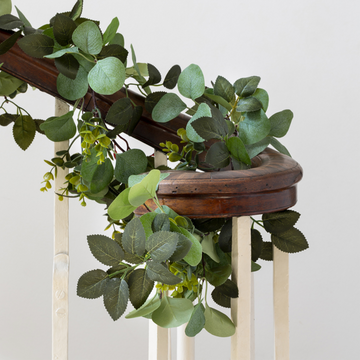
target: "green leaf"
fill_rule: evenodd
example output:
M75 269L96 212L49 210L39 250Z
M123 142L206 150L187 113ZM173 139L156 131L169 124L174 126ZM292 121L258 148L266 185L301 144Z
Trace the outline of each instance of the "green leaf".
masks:
M207 254L210 258L212 258L215 262L219 262L220 260L218 255L214 246L215 245L213 239L213 233L210 233L204 237L201 243L203 253Z
M249 96L251 97L248 97L240 99L237 105L237 111L240 112L248 112L257 111L261 109L262 109L262 104L257 98L253 97Z
M232 307L231 306L231 298L236 298L239 296L239 292L237 286L232 280L228 279L227 278L226 282L219 286L216 286L212 292L211 295L214 301L219 305L228 308Z
M263 245L263 241L261 233L256 229L251 229L251 257L253 262L256 262L259 258L262 252Z
M54 41L51 37L41 34L32 34L21 38L17 43L24 52L32 57L37 58L41 58L52 53L54 45Z
M22 12L15 6L16 10L21 21L24 23L25 27L27 27L31 28L32 26L28 20ZM8 0L4 0L6 1Z
M197 266L200 262L202 258L202 247L199 241L192 233L185 229L177 226L172 223L171 224L171 231L177 232L183 235L189 240L191 241L192 245L189 251L185 257L183 258L189 265L193 266Z
M145 269L135 269L131 274L128 281L129 288L130 294L130 300L135 309L139 309L145 302L150 294L154 286L154 282L147 277Z
M204 316L205 309L202 303L198 303L194 308L192 314L188 323L185 329L185 334L189 337L193 337L195 336L204 328L205 324L205 314Z
M144 228L146 239L151 235L153 234L152 225L154 218L158 215L154 212L148 212L140 217L140 220Z
M118 181L127 185L129 176L139 174L145 172L147 168L147 158L145 154L142 150L138 149L131 149L127 151L116 156L115 177Z
M251 263L251 272L255 272L261 269L261 266L255 262L253 260Z
M15 120L19 117L18 115L14 115L7 113L3 113L5 114L0 115L0 125L3 126L7 126L11 123L17 121Z
M250 158L251 159L266 149L270 142L270 138L269 137L265 137L265 138L256 143L248 145L245 145L245 147Z
M297 222L301 214L292 210L285 210L277 212L265 214L262 215L263 224L266 231L275 234L284 232L288 230L294 226Z
M117 58L113 57L108 57L98 61L94 67L90 71L88 77L89 84L92 89L96 92L103 95L111 95L121 89L125 81L125 67L121 61Z
M118 195L109 206L108 211L109 216L114 220L118 220L123 219L127 217L135 210L136 210L137 206L135 206L131 205L128 199L130 188L127 188Z
M173 119L179 115L187 106L179 97L179 96L173 93L168 93L161 97L161 98L158 102L153 109L152 113L152 117L154 121L161 123L165 123Z
M243 162L248 165L251 165L251 161L244 144L241 140L240 138L235 136L236 137L231 137L226 141L226 145L232 156L238 160Z
M16 91L24 82L22 80L18 79L11 75L1 70L0 75L0 96L6 96L10 95Z
M148 300L139 308L134 310L126 315L125 318L128 319L134 318L142 316L146 316L153 313L161 304L161 300L159 298L157 294L154 294L156 295L152 298Z
M116 33L114 37L110 42L110 45L114 44L119 45L123 47L124 47L124 38L122 34L118 33Z
M80 66L77 73L76 78L73 80L66 76L60 73L57 78L57 89L60 95L66 99L71 100L76 100L81 98L85 96L88 91L88 86L87 73L85 69L81 66Z
M79 69L79 64L77 60L70 54L65 54L61 57L55 59L55 65L59 72L65 76L73 80L75 80Z
M273 136L279 138L285 136L288 131L291 124L291 122L293 118L293 113L289 110L283 110L283 111L276 113L269 118L270 124L271 124L271 128L269 134L269 136Z
M212 145L211 146L206 155L205 161L210 164L214 166L216 168L223 168L230 164L230 154L228 149L225 143L221 141L222 142L217 142Z
M211 111L209 106L205 103L201 103L198 107L197 111L196 112L188 122L186 126L186 135L191 141L196 142L201 142L205 141L205 139L198 135L198 134L193 127L192 124L194 121L200 118L206 117L207 118L211 118Z
M133 110L130 99L126 97L127 98L122 98L113 103L110 108L106 116L106 122L107 122L113 125L124 125L128 124L132 116Z
M269 96L267 92L263 89L259 88L257 88L255 92L252 96L256 98L260 101L262 105L262 109L266 112L268 108L269 100Z
M157 213L152 224L152 228L153 232L164 231L170 231L170 222L169 217L167 214L163 213L159 213L158 215Z
M147 275L151 280L159 282L170 285L174 285L179 283L182 282L182 279L174 275L173 273L168 270L166 266L161 263L156 262L152 261L148 261L147 264L146 269L146 273Z
M104 162L100 165L96 162L98 162L97 152L94 147L91 151L91 157L86 160L82 162L81 169L81 176L87 184L86 184L90 189L91 192L95 194L101 191L109 185L113 179L114 170L110 159L106 158Z
M194 129L197 134L202 138L206 140L217 139L222 139L222 137L226 135L223 130L222 126L214 119L211 117L200 117L192 122L191 125Z
M36 131L36 127L35 123L31 117L29 116L20 115L16 120L13 127L13 135L16 142L22 150L26 150L29 147L33 140L35 136Z
M119 26L119 20L116 16L115 18L113 18L111 22L108 26L104 33L103 38L103 45L104 45L112 41L113 39L114 38Z
M103 235L89 235L87 238L89 247L91 252L96 259L105 265L112 266L116 266L122 261L124 257L124 253L122 249L115 241L108 237Z
M289 152L285 146L280 143L277 139L273 137L269 137L270 141L270 145L272 145L275 149L281 153L290 157L291 157L290 153Z
M178 240L174 253L171 255L170 260L172 262L179 261L185 258L189 252L192 246L192 242L184 235L180 233L178 233Z
M120 318L123 313L125 312L127 305L129 297L129 289L126 281L119 278L112 278L107 282L104 293L104 305L112 319L115 321Z
M12 1L10 0L2 0L0 3L0 16L7 14L10 14L12 9Z
M70 13L69 17L74 21L80 17L83 9L83 0L78 0L74 6L73 7Z
M204 95L213 101L224 107L226 110L230 111L232 110L232 106L224 99L220 96L216 95L206 92L205 91Z
M77 27L76 23L69 17L63 14L57 14L54 19L53 31L55 39L61 46L65 46L67 45L71 42L73 33Z
M14 16L10 14L5 14L1 16L0 17L0 29L7 30L12 30L16 28L21 28L25 25L24 24L19 18ZM6 6L4 10L5 12L6 8Z
M221 97L227 101L227 102L231 102L234 98L235 92L234 88L228 80L221 76L218 76L215 82L214 89L214 94Z
M179 76L181 73L181 69L179 65L174 65L168 72L165 77L163 84L164 87L168 89L172 89L176 86Z
M145 252L145 247L146 237L144 229L142 224L139 218L133 218L126 226L122 238L122 245L125 251L129 253L134 255L143 256Z
M210 334L221 337L228 337L234 335L235 331L235 326L231 320L226 315L215 309L210 308L207 304L204 312L205 318L205 328Z
M83 51L88 54L96 55L99 54L102 48L102 36L98 26L92 21L85 21L78 26L72 33L72 39L75 45Z
M194 100L202 96L205 90L205 81L203 73L200 67L195 64L191 64L180 73L178 80L178 89L181 95L187 98L189 98Z
M258 142L267 136L270 130L271 125L269 120L263 110L258 110L260 111L256 111L244 113L244 120L239 123L239 136L244 144L252 144Z
M155 169L151 170L149 174L145 176L143 180L139 183L132 186L129 193L129 200L130 204L137 207L141 205L146 201L154 197L156 192L157 186L159 182L160 178L160 171Z
M298 229L294 228L290 228L290 229L284 232L277 234L272 234L271 237L272 243L280 250L287 253L294 253L302 251L308 248L308 243L305 237Z
M125 63L128 55L128 51L121 46L117 44L110 44L106 46L104 46L102 50L98 56L98 60L103 59L109 57L113 57L118 58L124 65Z
M98 269L87 272L80 277L78 281L77 288L77 295L84 298L93 299L97 298L103 295L108 278L108 274L102 270Z
M168 231L158 231L149 236L146 242L146 250L150 253L152 261L161 262L168 260L175 251L178 240L178 234Z
M226 222L222 228L219 236L218 243L220 248L223 252L227 253L231 252L232 246L232 220L231 218L226 221Z
M76 134L76 126L73 119L73 111L69 111L68 113L59 117L51 117L44 122L40 125L40 129L44 131L46 136L52 141L56 142L63 141L70 139Z
M250 76L252 77L243 78L239 79L234 83L235 91L238 96L245 97L249 96L254 94L261 79L260 77L256 76Z
M141 86L144 88L151 85L158 84L161 80L161 75L157 68L151 64L148 64L148 67L149 77L148 81L144 84Z
M168 93L164 92L160 91L161 92L154 92L148 95L145 99L145 110L151 114L153 110L162 97Z
M153 312L152 316L152 320L159 326L166 328L170 328L177 327L188 322L190 318L194 308L192 303L190 300L183 298L173 298L165 296L161 299L161 304L159 308Z
M270 261L274 260L273 259L273 244L270 242L263 242L262 250L259 258L263 260Z
M129 124L127 133L130 135L132 134L135 128L140 121L142 116L143 111L143 107L139 105L137 106L135 106L133 110L132 117Z
M16 42L18 38L19 38L21 34L21 30L18 31L14 33L4 41L0 44L0 55L2 55L9 51Z

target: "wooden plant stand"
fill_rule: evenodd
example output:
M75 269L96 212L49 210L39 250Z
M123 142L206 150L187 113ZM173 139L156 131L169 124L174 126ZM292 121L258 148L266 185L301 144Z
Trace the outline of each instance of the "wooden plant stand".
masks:
M220 217L233 217L232 256L232 277L240 289L239 298L232 300L232 318L236 326L236 332L232 337L231 360L254 360L253 281L251 273L251 238L250 233L251 215L280 211L292 207L296 202L296 183L302 178L302 169L295 160L268 149L253 159L253 168L245 171L229 171L205 173L183 172L174 172L159 185L158 197L161 203L170 207L179 214L193 218ZM68 236L68 203L65 198L62 203L55 201L55 213L53 291L53 349L52 360L68 360L68 287L69 265ZM274 247L273 288L274 294L275 360L289 360L289 301L288 292L289 282L288 255ZM55 97L59 97L56 88L56 79L58 72L52 60L32 58L24 54L16 44L10 51L0 57L3 70L25 81L29 84ZM185 127L189 118L182 115L166 124L154 123L144 107L144 98L129 91L132 100L143 107L144 111L140 123L135 129L132 136L155 149L155 158L156 166L163 164L167 161L158 144L166 139L181 146L180 141L176 134L178 128ZM163 329L151 324L149 356L149 360L170 360L170 333L168 329ZM183 327L179 327L177 360L194 360L194 340L185 336ZM104 117L114 101L126 96L120 91L112 96L95 95L97 105ZM62 115L68 111L67 105L57 98L56 103L56 115ZM85 97L85 110L91 110L92 103L90 91ZM59 172L55 190L62 186L62 179L67 174ZM10 36L11 32L0 30L0 43ZM56 143L55 152L68 147L67 143Z

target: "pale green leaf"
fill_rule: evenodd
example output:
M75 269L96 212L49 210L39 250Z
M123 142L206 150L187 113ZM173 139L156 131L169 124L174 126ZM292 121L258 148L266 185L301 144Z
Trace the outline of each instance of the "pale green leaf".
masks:
M51 140L55 142L63 141L71 139L76 133L76 126L73 119L73 111L71 111L59 117L51 117L44 122L40 125L40 129L45 132L45 135Z
M229 317L217 310L206 305L205 312L204 311L205 319L205 329L211 334L215 336L222 337L228 337L234 335L235 331L235 326Z
M190 337L194 337L195 336L204 328L205 324L205 317L204 313L205 309L202 303L200 303L195 306L190 319L185 329L185 332L186 336Z
M115 178L122 183L127 184L129 176L138 174L142 173L146 171L148 162L147 163L147 158L145 154L142 150L138 149L131 149L123 153L118 154L116 157Z
M12 9L12 1L10 0L1 0L0 5L0 15L10 14Z
M192 64L185 68L181 73L178 79L178 89L181 95L187 98L193 99L194 100L202 96L205 90L205 81L204 76L201 69L198 65Z
M0 96L6 96L10 95L16 91L24 82L22 80L18 79L11 75L1 70L0 75Z
M87 73L85 69L81 66L80 66L77 73L76 78L73 80L64 75L60 73L57 78L57 89L60 95L66 99L71 100L76 100L81 98L85 96L88 91L88 84Z
M72 35L72 39L75 45L83 51L88 54L96 55L99 54L102 48L102 36L99 28L94 22L90 21L85 21L78 26L74 31Z
M152 298L148 300L139 308L132 311L125 316L126 319L136 318L137 317L146 316L154 312L161 304L161 300L160 300L158 295L156 293L155 296Z
M252 144L258 142L267 136L270 130L271 125L269 120L263 110L248 112L244 114L245 119L239 123L239 136L241 140L242 140L244 144Z
M116 16L115 19L114 17L104 33L103 38L103 45L104 45L112 41L113 39L114 38L119 26L119 20Z
M173 119L179 115L186 108L186 104L181 100L177 94L172 93L168 93L163 96L155 106L152 112L152 116L153 120L160 123L164 123L169 121Z
M211 118L211 111L209 106L205 103L201 103L198 107L198 108L196 112L188 122L186 126L186 135L191 141L196 142L203 142L206 140L200 136L195 130L191 124L196 120L200 118L205 117Z
M128 199L130 188L128 188L123 191L113 200L108 209L108 213L110 217L114 220L118 220L123 219L127 217L135 210L136 210L137 206L135 206L131 205Z

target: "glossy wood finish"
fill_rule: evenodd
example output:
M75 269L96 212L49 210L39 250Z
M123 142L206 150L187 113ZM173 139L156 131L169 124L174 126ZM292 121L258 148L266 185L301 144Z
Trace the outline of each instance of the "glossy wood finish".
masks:
M263 152L253 159L253 168L239 171L235 170L228 171L210 172L170 171L170 175L160 183L157 195L161 204L168 206L181 215L193 218L222 217L229 217L260 214L283 210L293 206L296 202L296 183L302 179L302 168L295 160L274 150L268 148ZM144 206L137 209L137 213L141 214L147 211ZM153 201L147 201L147 206L154 207Z

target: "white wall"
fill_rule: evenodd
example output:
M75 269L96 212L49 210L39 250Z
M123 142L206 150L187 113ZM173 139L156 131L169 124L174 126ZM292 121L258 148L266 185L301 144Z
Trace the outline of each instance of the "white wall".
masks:
M358 355L357 345L360 337L358 304L360 299L358 257L360 250L358 229L359 203L358 169L359 155L354 153L360 131L358 111L360 74L359 3L354 0L303 0L205 1L104 1L86 0L84 16L100 20L104 29L114 16L118 16L128 45L134 44L138 60L155 64L164 75L175 62L184 68L192 62L202 66L208 84L220 74L232 81L244 76L257 75L262 77L261 85L270 93L270 114L289 107L295 115L290 132L284 140L294 158L304 167L304 177L299 186L299 201L294 209L303 214L297 226L306 234L311 247L305 252L291 256L291 360L327 360L356 359ZM1 231L0 272L0 360L48 360L51 355L51 296L53 195L39 192L41 179L49 167L41 160L52 158L52 144L40 135L25 153L12 140L11 129L1 127L0 220ZM147 320L120 320L114 323L106 313L100 300L86 300L76 297L76 283L82 272L102 266L91 256L86 243L86 235L104 232L103 208L90 204L83 209L76 200L71 205L70 358L77 360L95 360L111 358L146 359ZM257 360L272 359L271 264L264 264L263 269L256 274ZM55 13L70 10L75 0L66 0L49 6L49 1L41 0L34 2L19 0L14 2L35 26L40 26L48 19ZM228 339L219 339L202 332L197 341L197 360L222 358L229 359ZM36 90L31 100L19 99L35 118L48 118L53 112L54 100Z

